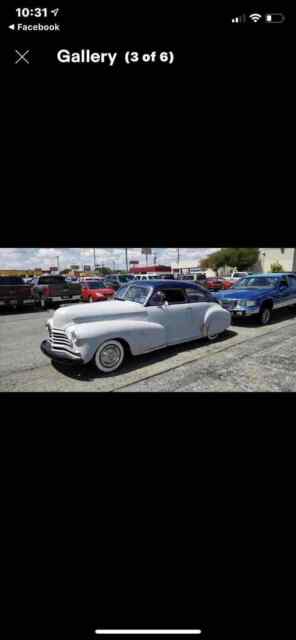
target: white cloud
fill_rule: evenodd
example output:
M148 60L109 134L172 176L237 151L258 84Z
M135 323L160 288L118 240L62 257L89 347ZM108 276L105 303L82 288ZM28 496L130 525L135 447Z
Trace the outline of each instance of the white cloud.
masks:
M82 249L78 248L8 248L0 248L0 268L31 268L35 267L48 268L57 264L57 255L59 259L60 268L65 268L72 264L82 265L87 264L93 265L93 249L90 251L88 256L84 254ZM96 248L96 262L101 265L103 264L113 269L125 268L125 250L118 248ZM156 248L152 249L153 255L157 255L157 263L163 264L169 266L177 260L177 250L174 248ZM180 248L180 260L190 260L197 261L201 258L218 249L208 248ZM146 264L146 258L141 253L141 248L128 248L128 260L137 260L142 264ZM153 263L152 256L149 256L149 264Z

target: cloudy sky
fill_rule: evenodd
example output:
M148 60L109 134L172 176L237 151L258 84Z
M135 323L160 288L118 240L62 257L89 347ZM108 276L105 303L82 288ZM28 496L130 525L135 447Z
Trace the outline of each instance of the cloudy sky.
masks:
M57 256L59 256L59 261L60 269L66 268L73 264L81 265L88 264L93 265L93 251L92 249L89 256L85 255L85 251L78 248L67 248L63 249L51 248L0 248L0 268L27 268L40 267L44 269L57 265ZM124 249L118 249L96 248L96 260L97 264L106 266L112 269L118 269L125 268L125 253ZM159 248L151 250L157 258L157 263L169 265L177 260L177 250L173 248ZM212 252L216 250L212 248L207 249L203 248L188 248L184 249L180 249L180 260L192 260L196 261ZM141 264L145 264L146 259L141 254L141 248L131 248L127 251L129 260L139 260ZM153 264L153 259L151 255L149 258L149 264Z

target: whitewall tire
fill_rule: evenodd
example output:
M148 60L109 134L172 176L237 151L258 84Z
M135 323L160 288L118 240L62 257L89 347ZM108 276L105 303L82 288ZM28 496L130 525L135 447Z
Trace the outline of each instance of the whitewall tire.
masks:
M210 341L214 341L218 338L219 334L214 334L212 335L208 334L208 340Z
M121 365L124 359L125 355L125 351L123 345L117 340L108 340L100 346L97 351L95 355L94 360L96 366L98 370L104 373L112 373L118 369Z

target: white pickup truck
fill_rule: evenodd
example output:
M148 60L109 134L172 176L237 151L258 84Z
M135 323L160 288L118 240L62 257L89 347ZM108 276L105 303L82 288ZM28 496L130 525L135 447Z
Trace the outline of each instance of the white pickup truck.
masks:
M238 282L241 278L246 277L250 275L248 272L246 272L234 270L230 276L226 278L227 281L231 281L234 283Z

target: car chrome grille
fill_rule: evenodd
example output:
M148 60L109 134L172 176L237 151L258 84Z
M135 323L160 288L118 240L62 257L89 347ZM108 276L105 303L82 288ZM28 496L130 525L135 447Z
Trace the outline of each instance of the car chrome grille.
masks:
M52 346L52 348L57 350L72 351L73 345L72 346L72 341L68 338L65 332L66 331L61 330L53 329L52 330L50 326L48 328L49 336L49 340Z
M228 309L234 309L237 304L237 300L229 299L223 299L222 302L222 306Z

